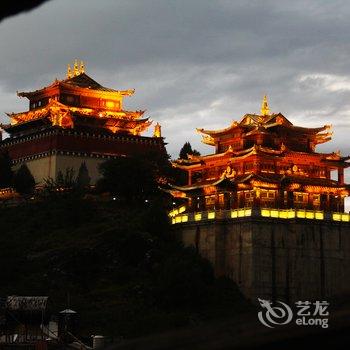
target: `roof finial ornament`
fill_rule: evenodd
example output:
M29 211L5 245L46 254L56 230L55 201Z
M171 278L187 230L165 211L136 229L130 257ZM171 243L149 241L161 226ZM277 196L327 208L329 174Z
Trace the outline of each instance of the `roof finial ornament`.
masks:
M74 76L76 76L80 74L79 71L78 63L77 59L75 59L74 64Z
M268 102L267 97L265 94L264 96L261 107L261 114L262 116L266 116L269 115L269 111L270 113Z
M85 63L82 61L79 62L79 64L77 59L75 59L71 69L71 65L69 63L67 66L67 79L72 78L81 74L85 73Z
M162 137L161 134L161 126L157 121L157 123L154 128L153 138L154 137L158 137L158 138Z
M67 79L71 78L72 76L72 72L70 64L68 64L67 67Z
M85 65L83 61L80 61L80 74L86 73L85 72Z

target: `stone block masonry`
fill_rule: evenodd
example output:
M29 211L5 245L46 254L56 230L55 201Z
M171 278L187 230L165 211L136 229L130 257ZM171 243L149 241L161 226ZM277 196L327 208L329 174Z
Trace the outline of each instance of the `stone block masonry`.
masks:
M311 220L296 218L289 219L269 218L252 215L252 216L233 219L220 219L182 222L173 225L176 235L183 241L186 246L194 246L202 256L208 259L213 265L216 276L227 276L237 283L242 293L253 302L257 302L257 298L283 300L291 302L302 300L322 300L339 295L350 292L350 223L328 219L320 220Z

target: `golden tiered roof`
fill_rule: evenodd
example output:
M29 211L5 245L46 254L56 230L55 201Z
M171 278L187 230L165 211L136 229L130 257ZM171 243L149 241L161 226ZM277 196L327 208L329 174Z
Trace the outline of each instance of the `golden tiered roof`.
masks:
M330 129L332 125L325 125L321 127L311 128L296 126L291 122L281 113L270 113L266 95L264 96L260 114L245 114L240 121L233 121L229 127L217 130L209 130L201 128L196 129L202 136L202 142L215 147L222 139L234 138L237 134L241 139L255 134L260 135L264 134L272 136L276 134L284 135L285 138L295 139L295 143L298 144L298 139L307 137L310 138L310 142L313 146L330 141L333 133L329 132L322 133L322 132Z
M21 97L27 97L30 101L30 110L24 112L7 114L11 120L11 124L3 126L5 130L11 134L25 127L30 127L30 123L35 121L36 123L47 121L53 126L58 126L64 128L74 128L80 125L103 128L113 133L122 132L134 135L139 135L146 130L153 123L147 118L142 118L145 112L141 110L137 111L128 111L123 109L122 101L123 97L134 95L135 89L121 90L117 90L105 87L100 84L90 77L85 72L85 64L76 60L72 68L68 64L67 77L62 80L56 80L50 85L34 91L16 93Z

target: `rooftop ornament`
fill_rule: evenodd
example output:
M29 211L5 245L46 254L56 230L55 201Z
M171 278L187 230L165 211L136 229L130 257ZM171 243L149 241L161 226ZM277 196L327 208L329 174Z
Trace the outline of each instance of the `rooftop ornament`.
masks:
M82 62L81 60L79 65L77 58L74 62L73 67L73 69L72 69L70 64L67 65L67 79L69 79L75 76L85 73L85 65L83 61Z
M261 107L261 114L262 116L266 116L269 115L270 110L269 107L267 97L265 94L264 96Z

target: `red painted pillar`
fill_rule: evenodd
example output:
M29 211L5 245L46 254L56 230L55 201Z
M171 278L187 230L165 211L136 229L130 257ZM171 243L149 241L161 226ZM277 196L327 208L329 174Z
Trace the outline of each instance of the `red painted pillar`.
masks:
M344 183L344 168L338 168L338 183L339 185L343 185Z
M189 171L188 174L188 185L192 185L192 171Z

